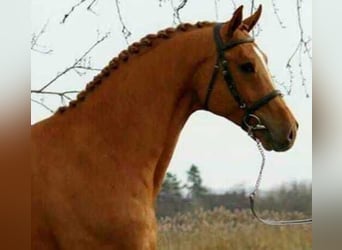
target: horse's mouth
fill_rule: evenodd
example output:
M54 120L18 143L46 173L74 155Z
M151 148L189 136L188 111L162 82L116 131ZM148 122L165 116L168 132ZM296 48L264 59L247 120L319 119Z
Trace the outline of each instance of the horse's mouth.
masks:
M276 140L275 138L276 138L272 133L266 126L265 129L255 131L254 134L255 137L260 141L262 145L265 150L270 151L283 152L288 150L292 147L293 143L285 142L287 143L282 143Z
M273 145L273 150L277 152L283 152L289 150L292 146L292 144L285 144L281 145Z
M255 139L258 139L261 143L264 149L268 151L272 151L273 150L273 146L271 142L271 135L268 129L266 127L265 129L259 130L254 131L254 135Z

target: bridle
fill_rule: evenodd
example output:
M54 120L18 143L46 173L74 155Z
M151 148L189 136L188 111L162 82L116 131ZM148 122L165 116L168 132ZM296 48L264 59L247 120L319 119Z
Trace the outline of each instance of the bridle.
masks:
M219 23L214 26L214 40L216 45L217 51L217 60L215 64L213 73L209 83L205 100L204 105L204 109L208 110L209 100L215 84L220 68L222 69L222 73L226 84L231 94L238 105L240 109L244 111L244 115L241 123L241 127L251 133L256 130L266 129L265 125L262 124L261 120L258 116L253 113L257 110L268 103L273 99L278 96L283 96L279 90L274 90L270 92L270 93L249 105L248 106L246 102L239 92L231 74L228 67L228 62L225 56L225 51L229 50L241 44L250 43L254 42L254 38L248 38L236 40L233 40L227 43L223 42L220 35L220 30L224 23ZM253 119L256 123L250 124Z
M256 219L265 224L278 226L285 225L291 225L308 224L312 223L312 219L288 220L276 221L267 219L263 219L258 216L255 210L255 198L259 188L265 163L265 155L260 142L254 135L254 130L264 130L266 127L255 113L258 109L267 104L273 99L279 96L283 96L279 90L274 90L265 96L254 102L250 105L248 105L239 92L228 67L228 62L225 56L225 51L229 50L239 45L254 42L254 38L248 38L237 40L233 40L227 43L223 43L220 35L220 31L223 23L219 23L214 26L214 39L217 50L217 60L215 64L213 73L209 83L204 105L204 109L208 110L209 100L215 84L220 68L222 68L222 73L226 84L229 90L240 109L244 111L244 113L241 124L241 127L246 130L249 136L256 140L258 149L262 157L262 161L261 166L254 190L249 196L250 202L250 206L252 213ZM253 124L250 122L254 120Z

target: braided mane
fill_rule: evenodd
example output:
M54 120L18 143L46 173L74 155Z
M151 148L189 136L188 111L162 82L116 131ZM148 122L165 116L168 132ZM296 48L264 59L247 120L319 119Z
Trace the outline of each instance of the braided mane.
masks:
M185 32L191 30L195 28L201 28L214 24L210 22L197 22L197 24L183 23L179 25L175 28L167 28L158 32L157 34L148 34L138 42L131 44L127 49L120 52L118 56L113 58L105 68L96 76L95 76L93 80L87 84L85 89L78 94L76 100L69 101L69 106L63 106L58 108L57 113L63 113L70 107L74 107L80 102L84 101L87 95L100 85L101 85L103 79L110 76L111 72L119 68L120 64L128 61L131 56L139 53L142 49L147 48L153 47L153 42L158 39L163 39L165 40L171 38L172 35L177 32Z

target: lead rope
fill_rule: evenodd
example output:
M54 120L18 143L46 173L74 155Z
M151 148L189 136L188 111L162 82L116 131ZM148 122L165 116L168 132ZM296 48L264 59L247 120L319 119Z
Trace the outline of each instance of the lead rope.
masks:
M268 219L263 219L258 216L255 210L255 199L260 186L261 181L266 159L265 153L262 147L260 140L254 137L253 132L253 127L250 126L248 129L248 135L252 137L252 138L256 140L258 151L259 151L262 158L260 169L253 192L249 195L250 204L250 208L254 217L259 221L265 224L275 226L291 225L312 224L312 218L308 219L292 220L281 220L277 221Z

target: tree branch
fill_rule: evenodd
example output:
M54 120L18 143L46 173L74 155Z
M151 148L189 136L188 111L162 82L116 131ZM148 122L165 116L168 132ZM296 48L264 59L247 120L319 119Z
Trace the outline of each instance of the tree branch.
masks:
M251 4L250 15L252 15L255 9L255 0L251 0Z
M88 5L87 10L93 13L94 14L96 14L94 10L92 9L93 5L95 5L98 1L99 0L94 0Z
M234 10L238 9L237 8L237 5L235 1L236 0L231 0L231 2L233 6Z
M63 104L65 104L65 99L69 101L73 100L72 99L68 94L76 94L80 92L80 91L73 90L69 91L60 92L46 91L33 90L32 89L31 94L36 94L51 95L55 95L60 97Z
M218 9L218 0L214 0L215 10L215 16L217 22L219 18Z
M37 93L39 92L43 94L44 90L54 83L55 82L61 77L66 74L70 71L75 69L79 69L80 68L90 70L90 68L89 66L84 66L80 65L80 64L92 50L106 39L108 38L110 33L109 32L95 42L82 56L75 60L75 63L56 75L55 77L38 90L33 90L33 92ZM98 70L96 69L95 69L91 68L93 70Z
M122 30L121 31L124 36L125 40L128 45L128 42L129 44L128 39L131 35L132 34L125 24L122 16L120 7L119 2L119 0L115 0L116 8L119 19L120 22L122 26Z
M279 9L276 5L276 4L275 0L271 0L272 2L273 11L276 17L281 28L285 29L287 27L284 24L284 23L280 17L279 13Z
M88 0L81 0L73 6L71 8L69 12L65 14L61 22L61 24L64 24L69 17L75 10L78 7L83 4L83 3L87 1Z
M311 39L309 36L306 40L304 37L304 31L302 23L301 14L301 9L303 1L304 0L297 0L297 20L299 28L300 37L295 49L289 58L286 65L286 69L288 70L290 78L290 85L288 88L288 94L290 94L292 89L294 77L293 66L293 60L296 55L298 55L298 64L302 85L304 88L304 92L305 90L306 97L309 97L309 94L307 90L306 79L304 76L302 61L303 57L302 59L303 54L307 54L309 60L312 61L312 57L310 51L309 45L311 41Z
M89 0L80 0L79 2L72 6L68 13L65 14L61 22L61 24L64 24L66 21L75 10L77 8L83 4L84 3L88 1ZM92 8L93 6L98 0L92 0L89 5L88 4L87 10L93 13L94 14L96 14Z
M45 46L39 44L39 39L46 33L46 29L49 21L47 21L42 28L38 33L39 34L34 33L32 34L31 45L31 50L42 54L50 54L54 51L51 49L49 49Z
M158 0L159 4L159 7L162 7L163 3L164 3L169 0Z
M31 97L31 101L41 106L49 111L49 112L54 113L54 111L42 102L39 101L32 98Z
M182 0L182 1L174 10L174 14L177 19L179 22L180 23L182 22L180 18L180 13L179 13L186 5L188 1L189 0Z

